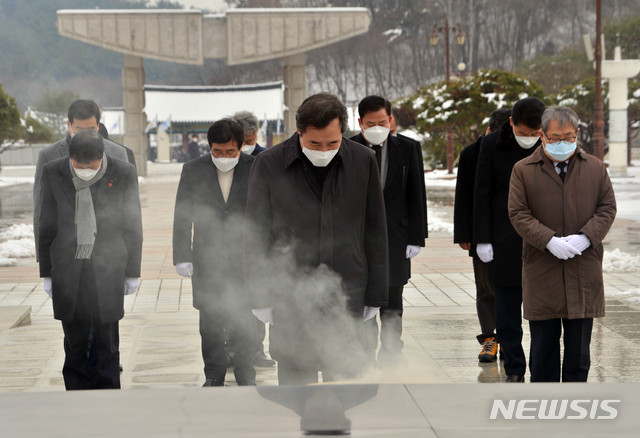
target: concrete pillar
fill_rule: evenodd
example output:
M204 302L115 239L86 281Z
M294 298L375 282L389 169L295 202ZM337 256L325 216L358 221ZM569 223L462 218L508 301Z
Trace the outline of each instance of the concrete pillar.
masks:
M145 176L146 172L148 139L144 131L147 124L146 114L142 111L145 107L144 92L145 75L143 65L143 58L136 56L124 54L123 63L122 78L123 94L123 101L125 113L125 132L123 144L132 149L134 153L139 176Z
M602 77L609 79L609 90L610 94L609 107L609 167L611 175L624 176L627 174L627 150L628 144L627 139L628 131L627 127L628 92L628 79L637 75L640 71L640 60L621 60L620 47L615 47L614 61L602 61Z
M284 68L283 75L285 88L284 95L284 102L285 106L284 117L285 131L287 138L295 132L296 128L295 116L300 105L307 96L306 91L306 54L301 54L290 56L285 59L286 64Z

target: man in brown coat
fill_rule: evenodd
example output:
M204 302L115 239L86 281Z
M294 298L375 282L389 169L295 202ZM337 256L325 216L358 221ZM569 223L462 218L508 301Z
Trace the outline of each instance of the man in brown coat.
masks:
M543 146L514 166L511 178L508 207L510 219L515 229L523 237L522 272L524 317L529 320L531 337L530 360L531 381L557 382L586 381L590 366L590 345L593 317L604 317L604 292L602 272L603 240L612 224L616 214L616 201L610 180L603 162L576 147L578 117L572 109L563 107L550 107L543 112L540 134ZM564 329L564 357L560 374L560 336Z

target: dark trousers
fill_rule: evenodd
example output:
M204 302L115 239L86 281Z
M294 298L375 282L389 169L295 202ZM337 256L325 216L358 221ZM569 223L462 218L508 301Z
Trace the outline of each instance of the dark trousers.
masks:
M381 354L397 355L401 353L404 344L401 339L402 333L403 299L403 290L404 286L398 286L396 287L389 287L389 299L388 306L380 308L380 334ZM372 325L377 329L377 324Z
M225 328L234 340L234 374L238 385L254 385L256 373L253 364L251 349L253 344L250 326L253 322L249 310L230 313L221 310L199 309L199 329L201 337L201 345L204 368L205 378L215 380L222 383L225 379L227 366L225 350Z
M82 320L71 322L61 321L64 334L64 341L65 359L62 371L66 390L97 389L120 389L119 352L119 321L105 324L94 324L90 321ZM91 361L89 355L90 349L92 352Z
M556 319L529 322L531 336L530 359L531 382L559 382L561 377L563 382L586 382L590 367L590 345L593 322L593 318L579 319L573 319L560 318ZM560 338L563 328L564 332L563 338L564 350L561 368L560 363Z
M495 336L496 323L494 291L490 279L489 268L489 264L482 262L475 253L472 258L476 290L476 305L477 313L482 333L476 337L481 344L487 338Z
M524 375L526 370L526 360L522 345L523 330L522 329L522 287L506 287L494 285L495 299L496 323L496 332L498 340L502 347L504 358L504 368L507 375Z
M80 290L78 295L74 317L73 321L61 321L64 334L64 341L65 359L62 372L66 390L99 389L120 389L119 350L119 321L114 321L103 324L100 320L99 304L96 289L93 264L90 260L85 260L83 264L80 276Z

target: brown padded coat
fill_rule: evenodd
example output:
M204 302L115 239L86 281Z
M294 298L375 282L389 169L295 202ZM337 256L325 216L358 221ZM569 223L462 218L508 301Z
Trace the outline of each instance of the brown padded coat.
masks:
M545 320L559 318L571 319L601 317L605 315L605 307L602 268L603 249L602 242L613 222L616 214L616 202L614 192L605 166L601 161L579 149L570 160L564 183L560 178L552 162L540 147L530 156L515 164L511 177L508 207L510 219L515 229L523 239L523 280L523 317L529 320ZM552 236L561 237L581 233L589 238L591 246L580 255L566 261L558 259L545 248Z

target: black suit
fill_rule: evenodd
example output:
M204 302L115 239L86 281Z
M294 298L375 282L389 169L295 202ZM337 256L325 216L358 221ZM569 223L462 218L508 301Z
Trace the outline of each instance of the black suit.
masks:
M54 317L62 321L65 337L65 363L63 371L66 389L119 388L118 322L124 315L124 291L125 277L139 277L142 247L142 222L136 172L134 166L122 161L107 157L107 168L103 177L90 187L95 211L97 230L92 256L87 260L76 260L75 204L76 191L72 181L69 158L61 158L45 165L42 174L39 215L39 264L41 277L51 277ZM88 339L92 329L95 335L98 363L91 367L87 360Z
M254 149L250 155L254 156L254 157L267 150L265 147L263 147L256 143L256 145Z
M387 139L387 171L383 191L387 223L389 255L389 306L381 308L381 354L396 354L401 351L403 344L401 340L402 326L401 320L403 311L402 296L403 287L411 276L411 261L406 256L407 245L425 247L425 222L424 213L426 209L422 207L424 183L424 176L419 173L418 158L413 144L389 135ZM364 145L369 145L361 133L350 139Z
M454 243L473 243L473 206L476 168L483 136L473 143L464 148L460 153L456 183L454 207ZM489 278L489 265L482 262L475 252L475 245L472 246L468 253L473 259L474 274L476 289L476 307L482 333L476 337L481 344L487 338L495 336L495 308L493 287Z
M502 127L482 139L476 172L473 219L473 243L491 243L493 247L494 257L490 268L494 287L497 337L503 349L505 360L505 370L507 375L524 375L526 370L526 361L522 345L521 309L522 303L522 239L516 232L508 216L508 203L509 187L512 169L516 162L532 154L537 146L527 149L521 148L515 139L511 125L506 122Z
M224 329L228 329L233 335L236 345L234 370L238 384L249 384L255 382L255 371L248 356L252 335L253 317L241 284L242 258L242 239L244 227L244 212L246 204L249 172L255 157L241 153L239 162L234 169L233 180L226 203L220 187L217 170L209 155L201 157L184 164L176 198L173 235L173 265L192 261L194 270L192 278L194 307L200 311L200 328L202 339L202 349L206 378L223 381L226 373L226 362L224 344Z

